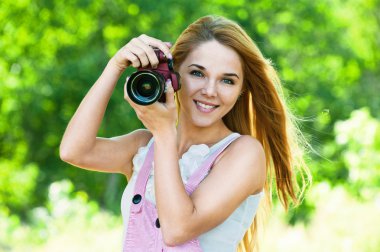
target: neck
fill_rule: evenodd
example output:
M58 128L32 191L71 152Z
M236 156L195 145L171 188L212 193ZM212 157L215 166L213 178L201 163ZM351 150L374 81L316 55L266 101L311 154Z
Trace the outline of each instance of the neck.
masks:
M222 120L209 127L197 127L191 124L183 123L179 122L177 129L177 143L178 151L180 156L190 148L190 146L200 144L205 144L211 146L227 136L232 133L225 125Z

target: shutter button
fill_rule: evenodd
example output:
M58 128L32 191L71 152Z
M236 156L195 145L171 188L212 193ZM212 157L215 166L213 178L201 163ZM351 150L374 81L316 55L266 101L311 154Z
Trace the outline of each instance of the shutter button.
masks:
M142 198L140 194L136 194L136 196L135 194L132 200L133 203L135 204L139 204Z
M159 228L160 228L160 223L158 218L157 217L155 224L156 227Z

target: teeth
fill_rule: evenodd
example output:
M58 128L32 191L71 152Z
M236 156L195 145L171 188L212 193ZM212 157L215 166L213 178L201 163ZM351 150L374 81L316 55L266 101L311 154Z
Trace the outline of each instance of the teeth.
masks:
M195 102L198 103L196 104L205 109L211 109L217 107L215 106L208 105L198 102L199 101Z

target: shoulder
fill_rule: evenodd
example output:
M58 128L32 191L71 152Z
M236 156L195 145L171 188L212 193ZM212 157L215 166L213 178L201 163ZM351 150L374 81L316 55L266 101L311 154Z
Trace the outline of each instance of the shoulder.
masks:
M238 151L243 153L252 154L257 154L261 157L265 158L265 155L263 147L261 143L255 138L251 136L247 135L241 135L241 136L231 143L230 147L229 147L231 151Z
M122 165L121 172L126 176L128 181L132 175L132 170L133 164L132 162L133 158L138 151L140 147L146 146L152 137L152 133L145 129L138 129L136 130L124 135L118 136L111 138L111 142L112 141L116 142L117 150L113 150L113 152L121 152L123 159L127 161Z
M112 140L117 141L121 143L123 143L129 146L125 146L127 147L131 147L131 145L135 147L136 150L141 147L147 145L149 141L152 137L153 136L151 132L145 129L137 129L125 135L114 137L113 136Z
M133 133L135 137L136 141L140 147L147 145L150 140L153 136L151 132L149 130L145 129L137 129L139 130L135 130Z
M233 172L248 184L251 186L252 195L262 190L264 186L266 178L266 159L264 150L262 144L255 138L251 136L247 135L242 135L230 144L223 154L220 158L219 163L224 164L222 169L233 169Z

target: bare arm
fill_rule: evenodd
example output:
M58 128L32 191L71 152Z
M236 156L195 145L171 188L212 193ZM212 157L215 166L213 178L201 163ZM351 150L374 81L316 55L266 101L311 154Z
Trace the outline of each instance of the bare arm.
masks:
M129 66L137 67L150 65L157 65L158 60L152 48L147 46L141 49L140 40L147 40L151 44L160 48L165 54L170 55L169 48L162 42L142 34L139 38L135 38L118 51L115 55L108 63L100 77L91 88L82 101L69 123L63 136L60 147L60 156L62 160L79 167L91 170L106 172L124 173L129 178L132 171L132 159L138 148L146 144L152 135L146 130L139 130L123 136L111 138L102 138L96 137L109 101L118 80L125 69Z
M69 123L62 139L60 147L60 155L61 159L76 166L88 169L106 172L130 173L127 163L128 154L127 149L134 151L133 148L125 148L129 141L131 146L138 144L137 137L140 134L131 134L126 136L108 139L102 138L97 138L97 134L107 106L110 98L118 80L123 71L119 68L111 59L101 75L84 98Z
M214 165L210 173L201 183L191 196L189 197L179 179L172 179L180 176L177 166L177 162L175 141L171 137L165 136L161 138L155 135L155 166L156 196L158 213L165 242L169 245L174 246L186 242L215 227L224 221L249 195L258 193L263 188L265 181L265 156L260 143L249 136L244 136L233 142L224 152ZM170 159L167 153L176 153Z

